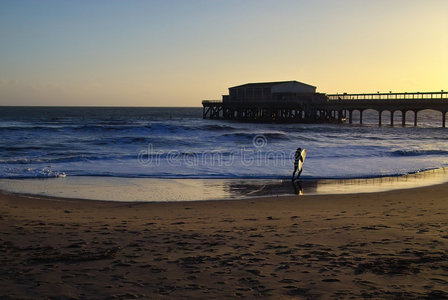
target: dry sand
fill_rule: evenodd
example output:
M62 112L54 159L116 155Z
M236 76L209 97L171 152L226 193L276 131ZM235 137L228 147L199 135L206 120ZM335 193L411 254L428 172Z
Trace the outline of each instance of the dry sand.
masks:
M122 203L20 196L0 193L0 295L6 298L78 298L83 299L112 298L183 299L270 298L274 299L399 298L406 299L420 297L437 299L448 297L448 184L422 188L367 194L312 196L251 199L247 200L167 203Z

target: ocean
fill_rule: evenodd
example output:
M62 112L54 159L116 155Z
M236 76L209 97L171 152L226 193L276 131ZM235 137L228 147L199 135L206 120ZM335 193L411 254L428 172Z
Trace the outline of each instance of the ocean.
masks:
M369 111L364 113L363 124L264 124L202 119L202 108L92 107L0 107L0 178L16 179L85 176L99 176L127 178L222 179L288 179L291 175L296 147L307 148L307 153L302 179L322 179L365 178L404 175L448 166L448 139L447 130L441 127L441 116L439 112L425 111L419 113L418 127L413 127L413 117L407 116L408 123L406 127L377 126L377 112ZM401 116L396 116L395 124L401 124ZM389 119L383 114L383 120Z

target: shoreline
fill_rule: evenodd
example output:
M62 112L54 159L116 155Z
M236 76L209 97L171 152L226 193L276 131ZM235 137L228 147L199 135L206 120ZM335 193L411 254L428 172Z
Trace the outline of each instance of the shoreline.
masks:
M0 260L2 264L0 275L0 293L11 298L95 298L210 299L257 298L278 299L295 297L300 299L371 298L448 298L448 255L445 248L448 243L448 183L424 187L375 193L355 194L287 196L215 201L151 202L124 202L85 200L7 194L0 192Z
M429 186L448 182L448 167L398 176L389 176L369 178L309 180L301 180L294 183L290 180L278 179L178 179L144 178L101 177L81 176L75 176L62 178L0 179L0 189L8 193L35 196L60 197L60 198L124 202L151 202L216 201L247 199L261 197L284 196L325 195L373 193L378 192Z

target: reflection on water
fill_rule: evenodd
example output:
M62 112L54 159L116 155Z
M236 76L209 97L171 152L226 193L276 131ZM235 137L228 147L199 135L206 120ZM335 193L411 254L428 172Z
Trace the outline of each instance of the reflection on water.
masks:
M419 187L448 182L447 169L439 169L398 177L387 177L363 179L319 180L320 181L304 180L292 182L291 180L249 179L172 179L97 177L75 177L40 179L0 179L0 189L9 192L70 198L117 201L187 201L233 199L256 197L290 195L345 194L352 193L365 193Z
M294 190L294 194L301 195L303 195L303 188L301 184L301 181L297 180L294 180L292 183Z
M248 197L286 195L306 195L363 193L378 192L392 190L413 188L438 184L448 182L447 169L445 168L411 174L403 176L355 179L325 180L297 180L292 182L291 180L231 180L223 181L223 188L231 198Z
M357 193L362 193L386 191L390 190L405 189L425 186L443 183L448 181L446 168L442 169L434 170L397 177L384 177L365 179L328 180L319 181L315 191L310 191L310 193L321 194L334 194Z

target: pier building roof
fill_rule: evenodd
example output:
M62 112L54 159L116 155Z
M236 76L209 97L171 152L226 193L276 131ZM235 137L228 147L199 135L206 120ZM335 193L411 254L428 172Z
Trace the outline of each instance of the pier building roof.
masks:
M272 88L272 93L284 92L303 93L315 93L317 87L297 81L293 80L291 81L265 82L255 83L248 83L232 87L228 89L253 88Z

